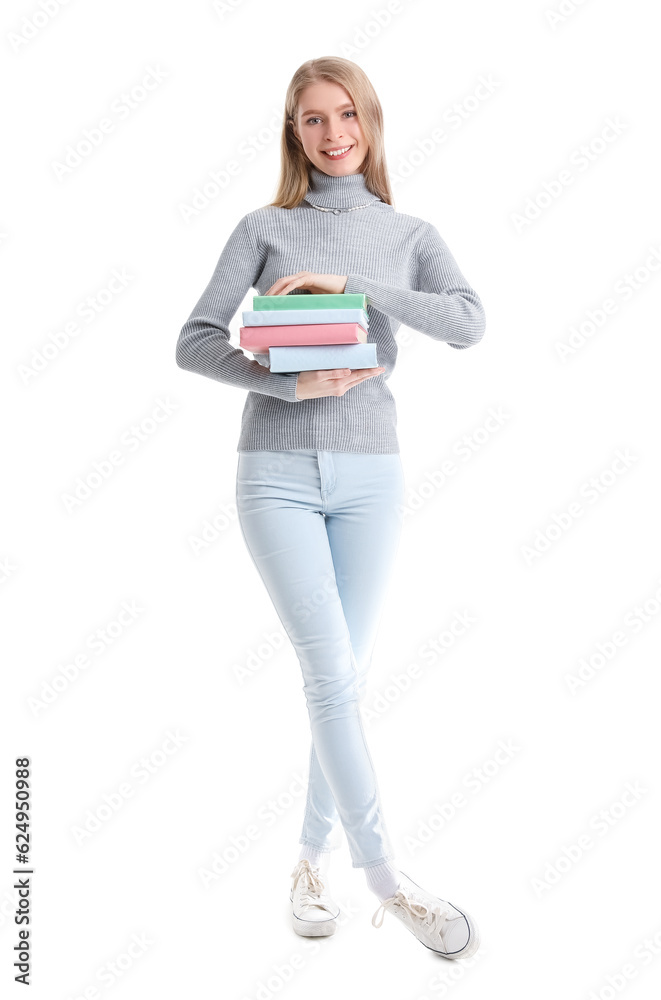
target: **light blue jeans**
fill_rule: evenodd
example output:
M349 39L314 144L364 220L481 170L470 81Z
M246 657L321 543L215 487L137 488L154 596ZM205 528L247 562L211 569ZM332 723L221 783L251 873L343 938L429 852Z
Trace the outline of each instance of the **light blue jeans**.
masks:
M339 847L342 826L346 835L353 867L367 867L395 858L383 817L376 776L366 740L360 710L388 581L401 536L404 475L399 454L366 454L299 449L238 452L236 499L242 536L299 660L312 735L308 790L300 842L326 852Z

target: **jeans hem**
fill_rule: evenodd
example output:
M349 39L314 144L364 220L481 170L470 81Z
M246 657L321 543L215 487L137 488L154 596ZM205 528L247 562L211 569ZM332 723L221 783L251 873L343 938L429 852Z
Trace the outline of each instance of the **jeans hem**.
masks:
M308 840L300 838L298 843L304 846L309 846L320 852L329 853L336 848L326 846L322 846Z

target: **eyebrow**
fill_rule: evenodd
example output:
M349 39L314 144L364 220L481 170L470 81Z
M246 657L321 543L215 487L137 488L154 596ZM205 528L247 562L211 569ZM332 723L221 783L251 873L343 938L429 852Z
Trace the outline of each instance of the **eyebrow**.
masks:
M347 102L337 107L335 110L339 111L345 108L351 107L355 106L353 102ZM302 112L302 116L313 114L322 114L324 113L314 109L310 109Z

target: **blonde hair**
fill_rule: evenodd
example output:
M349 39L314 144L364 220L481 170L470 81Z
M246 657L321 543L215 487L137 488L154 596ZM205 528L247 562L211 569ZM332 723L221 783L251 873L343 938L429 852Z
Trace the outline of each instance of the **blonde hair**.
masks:
M368 77L356 63L344 58L331 56L307 60L296 70L287 89L281 138L281 171L276 195L270 206L290 209L298 206L308 191L312 164L292 126L296 120L300 95L308 86L323 80L339 84L347 91L354 103L363 134L368 144L368 151L363 161L362 170L367 188L384 202L393 206L393 198L386 167L383 139L383 115L380 102Z

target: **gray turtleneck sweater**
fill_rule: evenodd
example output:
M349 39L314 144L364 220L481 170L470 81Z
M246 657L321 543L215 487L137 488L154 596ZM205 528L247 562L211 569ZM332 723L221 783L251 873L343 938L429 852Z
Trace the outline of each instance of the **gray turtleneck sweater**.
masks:
M481 341L486 319L481 301L460 271L447 246L432 223L397 212L368 190L363 173L334 177L311 166L307 199L317 205L341 209L368 203L369 207L336 213L319 211L305 200L294 209L265 206L246 214L236 225L222 251L208 285L181 330L176 347L177 366L247 390L237 451L307 449L367 453L399 453L395 400L386 383L396 364L397 350L395 335L401 324L460 350ZM251 288L262 296L277 280L302 270L348 276L344 292L367 294L369 327L368 342L376 342L378 364L386 371L349 388L343 395L298 400L296 393L298 374L271 373L264 355L262 364L229 343L229 325Z

